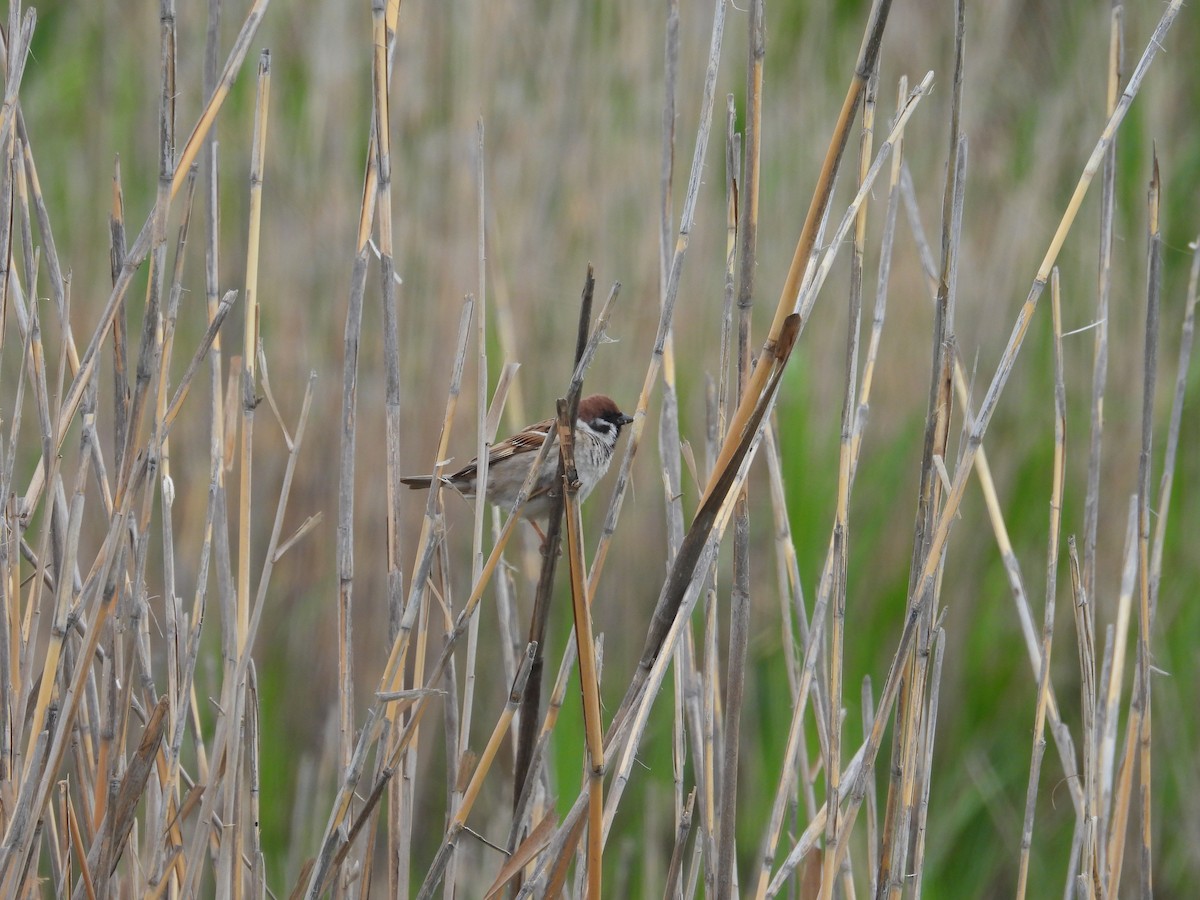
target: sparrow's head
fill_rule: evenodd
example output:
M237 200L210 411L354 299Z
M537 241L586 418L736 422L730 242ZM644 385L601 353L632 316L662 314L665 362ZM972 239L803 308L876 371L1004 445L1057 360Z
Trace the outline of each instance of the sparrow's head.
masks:
M585 424L597 435L607 439L615 445L622 427L632 422L633 418L623 413L609 396L599 394L595 394L581 399L578 410L578 419Z

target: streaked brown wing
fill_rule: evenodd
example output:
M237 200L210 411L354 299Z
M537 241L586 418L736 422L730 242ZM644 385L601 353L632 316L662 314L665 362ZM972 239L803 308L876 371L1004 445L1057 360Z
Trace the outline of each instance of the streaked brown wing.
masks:
M554 419L547 419L533 425L493 446L491 450L489 464L491 466L522 453L535 452L540 449L546 435L554 424ZM451 477L455 480L474 478L477 470L477 459L474 459Z

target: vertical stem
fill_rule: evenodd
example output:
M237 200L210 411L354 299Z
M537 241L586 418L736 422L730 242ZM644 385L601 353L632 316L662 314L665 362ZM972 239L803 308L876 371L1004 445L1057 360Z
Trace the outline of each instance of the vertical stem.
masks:
M723 765L717 843L717 896L722 900L732 897L736 876L736 856L735 852L739 750L750 624L749 508L745 488L738 497L734 513L733 586L730 597L730 627L725 714ZM754 294L761 146L763 69L765 52L765 22L762 0L752 0L747 28L746 113L744 147L744 175L740 193L735 186L733 215L740 231L740 256L738 293L737 396L743 402L750 376L750 325Z
M1063 376L1062 325L1058 271L1056 267L1051 274L1051 296L1054 337L1055 405L1055 440L1046 579L1046 596L1042 636L1041 668L1035 718L1033 744L1022 834L1018 881L1015 895L1018 900L1023 900L1028 884L1028 870L1040 770L1046 744L1044 732L1049 695L1050 661L1053 636L1065 461L1066 414Z
M1139 794L1141 808L1140 853L1141 872L1140 893L1143 900L1152 898L1152 864L1151 727L1150 632L1152 617L1152 601L1150 579L1150 518L1153 418L1157 363L1158 327L1162 272L1162 240L1159 221L1161 186L1158 162L1155 154L1148 200L1150 225L1149 232L1147 296L1142 423L1142 446L1139 462L1138 498L1139 514L1138 573L1139 595L1138 669L1142 692L1138 740Z

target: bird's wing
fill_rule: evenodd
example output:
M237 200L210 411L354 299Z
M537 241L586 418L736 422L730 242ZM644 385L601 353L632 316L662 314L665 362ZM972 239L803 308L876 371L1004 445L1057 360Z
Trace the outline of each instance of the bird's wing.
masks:
M492 446L489 455L489 467L523 453L535 452L539 450L547 434L554 425L554 419L547 419L530 426ZM450 477L455 480L474 478L477 469L477 458Z

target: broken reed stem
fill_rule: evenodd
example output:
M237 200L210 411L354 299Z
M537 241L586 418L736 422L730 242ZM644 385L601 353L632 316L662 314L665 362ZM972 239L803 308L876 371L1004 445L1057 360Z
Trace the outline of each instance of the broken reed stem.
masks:
M393 23L384 0L372 0L373 41L372 74L376 162L376 219L378 227L385 383L386 535L387 590L390 633L404 614L403 560L400 542L402 458L400 436L403 429L401 405L400 347L393 243L390 86L388 71L390 49L389 28ZM396 891L408 883L415 804L415 789L412 777L417 766L417 748L415 743L400 761L406 776L393 783L393 802L389 809L388 846L390 855L388 871L395 884L389 888ZM423 603L420 609L416 651L414 655L413 684L422 683L428 610ZM350 871L344 871L344 878L351 878Z
M579 669L587 750L587 776L589 796L589 819L587 853L587 897L591 900L600 900L603 844L603 782L605 762L599 699L599 675L585 579L586 569L583 554L582 522L578 500L579 478L575 468L574 445L574 411L569 400L559 399L557 427L562 464L570 581L574 616L574 630L579 660Z
M1065 462L1066 407L1063 366L1061 300L1058 269L1054 268L1051 275L1051 295L1054 348L1054 397L1055 407L1054 430L1055 443L1050 508L1050 522L1047 557L1046 592L1042 639L1041 660L1029 780L1027 789L1016 898L1023 900L1028 884L1029 859L1041 764L1045 749L1044 729L1049 695L1050 659L1053 637Z
M536 645L529 684L522 699L514 773L514 810L527 782L538 774L529 769L540 720L541 692L544 663L544 648L554 580L561 544L562 494L552 492L545 535L542 548L542 563L529 625L528 642ZM580 367L587 349L595 284L593 265L589 262L581 295L574 363L574 376L567 394L573 428L582 389L582 373ZM561 455L555 480L562 481ZM547 430L547 441L555 433L552 427Z

